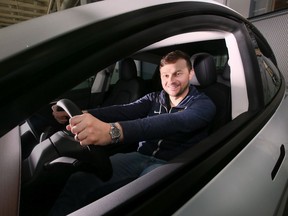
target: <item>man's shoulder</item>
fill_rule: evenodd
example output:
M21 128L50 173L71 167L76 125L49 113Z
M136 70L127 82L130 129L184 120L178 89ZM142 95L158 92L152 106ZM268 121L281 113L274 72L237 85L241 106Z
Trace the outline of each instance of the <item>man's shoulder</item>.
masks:
M156 92L151 92L145 95L145 97L146 97L153 100L156 99L160 99L158 98L164 97L164 95L163 91L154 91Z
M207 105L211 105L213 107L215 106L213 102L209 96L208 96L203 92L198 90L195 86L191 85L190 88L189 98L192 99L193 99L194 103L196 101L200 101Z
M146 95L148 100L149 100L153 103L165 105L166 92L163 90L159 91L152 92Z

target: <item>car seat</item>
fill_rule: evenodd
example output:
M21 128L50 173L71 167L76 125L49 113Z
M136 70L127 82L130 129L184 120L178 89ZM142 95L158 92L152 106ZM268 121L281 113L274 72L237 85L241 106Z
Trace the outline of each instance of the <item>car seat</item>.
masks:
M192 79L191 82L198 90L205 93L214 103L216 107L216 115L211 125L210 132L213 132L231 120L231 92L230 87L222 83L218 83L217 80L216 66L214 61L213 56L207 53L198 53L191 57L192 68L194 69L195 75Z
M102 106L106 106L122 104L126 104L134 101L138 99L143 96L145 92L144 89L144 82L141 78L137 76L137 70L136 65L133 59L131 58L126 58L119 63L119 79L115 84L112 89L110 93L104 101L102 105Z
M155 68L155 69L152 79L152 81L151 86L153 91L161 91L163 88L162 87L160 74L159 65Z

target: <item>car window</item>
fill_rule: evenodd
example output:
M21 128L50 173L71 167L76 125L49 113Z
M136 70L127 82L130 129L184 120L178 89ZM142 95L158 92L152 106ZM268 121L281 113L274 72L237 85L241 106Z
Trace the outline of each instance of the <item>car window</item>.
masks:
M218 71L222 71L224 70L228 60L228 54L223 54L225 55L218 55L214 56L214 58L216 66L216 70Z
M157 65L152 63L142 61L141 64L141 70L142 78L145 80L153 79L152 78L156 69Z
M267 58L263 55L260 56L258 56L258 61L260 69L262 82L263 86L264 101L266 106L270 101L271 101L277 92L280 87L281 80L279 74L279 72L277 68L272 62L269 58Z
M152 79L154 73L157 66L156 64L151 63L143 61L138 60L134 60L136 65L137 71L137 75L144 80L148 80ZM110 83L111 84L115 84L119 79L119 62L117 62L114 69Z
M90 77L79 84L72 89L73 90L85 89L89 88L89 90L92 86L95 79L95 76L97 75L94 75Z
M267 47L263 46L263 43L258 36L250 31L249 33L250 35L251 40L258 62L262 84L264 103L265 105L269 104L274 97L278 91L280 87L281 81L280 73L276 65L277 63L274 57L273 53L269 52L269 48L268 50Z

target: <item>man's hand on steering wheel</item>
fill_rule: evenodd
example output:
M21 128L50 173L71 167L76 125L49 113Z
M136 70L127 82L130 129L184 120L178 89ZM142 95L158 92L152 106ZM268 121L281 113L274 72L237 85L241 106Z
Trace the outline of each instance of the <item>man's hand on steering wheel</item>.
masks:
M62 99L52 106L53 113L52 113L54 117L59 123L64 124L69 120L69 124L66 127L67 130L71 132L74 136L75 140L79 142L83 146L87 146L92 144L102 146L112 143L112 139L110 131L111 129L111 125L98 119L90 114L85 112L84 113L71 101L66 99ZM115 125L119 130L120 136L118 141L123 141L123 134L121 126L119 123L115 123Z
M68 164L68 166L73 166L77 172L78 171L90 172L95 174L104 181L108 180L112 174L112 168L108 153L98 145L103 144L107 144L107 141L104 141L103 136L104 130L99 131L99 128L107 126L109 124L101 121L89 114L88 113L84 114L83 113L78 106L68 99L61 99L52 108L55 119L60 123L66 123L70 117L70 120L67 129L71 131L75 136L74 138L82 145L86 147L81 149L81 151L64 154L60 155L63 157L70 157L77 159L77 162L73 162L72 164ZM58 162L54 163L49 163L48 167L57 167ZM60 107L65 111L58 111ZM96 141L93 142L93 137L96 137ZM110 136L109 135L109 130L106 135ZM97 130L94 132L92 131ZM110 139L111 142L111 136Z
M75 140L79 141L82 146L85 146L90 144L99 145L106 145L110 143L111 143L111 137L109 133L110 129L110 127L109 123L108 123L101 121L90 114L88 113L83 113L85 114L75 116L70 118L69 123L66 127L66 129L70 131L74 134L75 134Z

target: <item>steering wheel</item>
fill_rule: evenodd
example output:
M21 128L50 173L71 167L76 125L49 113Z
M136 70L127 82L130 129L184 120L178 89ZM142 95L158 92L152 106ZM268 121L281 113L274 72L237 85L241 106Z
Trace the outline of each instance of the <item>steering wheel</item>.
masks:
M110 160L107 153L99 146L91 145L86 146L88 147L83 147L81 151L71 154L65 153L68 155L63 155L55 160L47 164L46 167L51 168L59 168L59 166L73 166L74 170L77 171L91 172L96 174L96 175L103 180L108 180L112 175L112 168ZM61 107L71 117L82 114L82 112L78 106L69 99L62 99L57 102L57 106Z
M78 106L70 100L68 99L62 99L60 100L55 104L60 107L71 117L75 116L76 115L81 115L82 113L82 112Z

